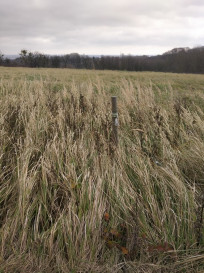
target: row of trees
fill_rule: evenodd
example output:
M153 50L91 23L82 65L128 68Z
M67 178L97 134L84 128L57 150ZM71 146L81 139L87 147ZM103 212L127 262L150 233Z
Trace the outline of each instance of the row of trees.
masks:
M84 55L80 55L77 53L67 54L60 56L57 55L53 56L47 55L37 52L30 52L26 50L21 50L19 57L13 60L6 58L0 52L0 65L9 66L41 67L66 68L89 69L98 69L135 71L155 71L166 72L189 73L204 73L204 47L198 47L200 48L195 48L186 52L181 52L174 54L170 54L154 56L153 57L145 56L119 55L121 56L108 56L92 57Z

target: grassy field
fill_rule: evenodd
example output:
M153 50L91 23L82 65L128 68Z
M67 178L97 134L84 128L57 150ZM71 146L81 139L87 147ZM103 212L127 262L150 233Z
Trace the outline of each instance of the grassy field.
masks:
M18 273L31 272L39 273L118 272L141 273L204 272L204 138L204 76L144 72L146 73L52 69L0 68L0 232L0 273ZM118 95L119 125L119 146L115 146L112 137L110 99L112 95Z

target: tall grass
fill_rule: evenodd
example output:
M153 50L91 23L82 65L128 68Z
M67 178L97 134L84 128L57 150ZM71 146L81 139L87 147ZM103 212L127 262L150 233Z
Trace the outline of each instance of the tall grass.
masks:
M160 89L150 82L143 85L137 80L121 78L114 87L110 88L108 84L99 78L86 80L82 70L79 81L73 78L68 81L56 79L53 70L37 75L11 77L12 73L7 70L9 77L2 77L0 84L0 205L0 272L118 272L204 272L204 237L203 233L204 181L204 129L203 94L200 90L195 97L189 92L185 95L178 95L169 83ZM119 112L119 145L116 149L112 140L110 96L113 92L118 94ZM63 74L71 72L59 71Z

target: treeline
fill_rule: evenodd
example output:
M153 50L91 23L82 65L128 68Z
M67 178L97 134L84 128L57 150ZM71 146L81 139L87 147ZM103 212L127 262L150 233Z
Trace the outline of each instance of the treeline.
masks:
M186 51L188 52L183 51L178 53L161 55L155 56L135 56L129 55L111 56L107 56L93 57L85 55L80 55L77 53L66 54L61 56L56 55L54 56L47 55L37 52L29 52L26 50L21 50L19 57L13 60L6 58L4 58L3 54L0 54L0 65L15 67L13 66L36 67L59 68L93 69L102 70L115 70L138 71L152 71L165 72L188 73L204 73L204 47L200 47Z

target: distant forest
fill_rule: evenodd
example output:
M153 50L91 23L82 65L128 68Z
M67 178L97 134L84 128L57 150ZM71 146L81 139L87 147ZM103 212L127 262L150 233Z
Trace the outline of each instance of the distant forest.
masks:
M47 55L37 52L30 52L26 50L21 50L18 58L12 60L4 57L4 55L0 53L0 65L10 67L34 67L57 68L68 68L85 69L108 70L138 71L153 71L164 72L187 73L204 73L204 47L199 47L197 48L191 49L186 52L184 51L176 53L166 54L155 56L135 56L129 55L111 56L107 56L93 57L85 55L80 55L77 53L73 53L60 56L58 55Z

